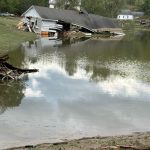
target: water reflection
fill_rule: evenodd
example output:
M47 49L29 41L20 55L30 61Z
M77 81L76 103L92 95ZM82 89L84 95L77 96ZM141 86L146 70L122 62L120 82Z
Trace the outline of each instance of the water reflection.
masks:
M54 78L54 82L53 85L58 84L65 78L65 85L69 87L72 79L76 81L81 80L91 81L97 83L98 87L105 93L112 95L129 96L139 96L145 95L146 98L149 98L150 91L148 82L150 81L150 72L149 68L150 66L149 57L145 54L149 53L148 47L150 46L146 39L143 41L145 45L145 49L141 49L143 43L140 42L141 38L137 37L131 41L127 40L125 36L125 39L120 41L118 40L114 41L110 40L88 40L66 46L58 46L58 43L64 43L61 41L49 41L42 39L37 40L29 46L29 43L23 43L23 50L29 58L35 55L37 60L37 63L29 63L29 66L36 68L40 68L40 72L36 75L31 75L30 78L33 79L31 84L34 90L30 89L26 90L27 95L34 95L35 91L37 90L37 96L45 96L39 89L36 89L34 84L41 84L39 87L47 86L47 88L51 88L44 83L42 85L42 78L46 79L50 83L54 73L59 78ZM71 91L74 87L71 88L69 93L73 93ZM134 51L136 51L136 56L134 55ZM46 97L50 97L49 93ZM131 44L131 49L128 48ZM140 36L144 36L141 33ZM61 75L63 77L60 79ZM41 79L41 82L38 81ZM56 45L53 43L57 43Z
M15 83L14 82L10 83L11 82L7 83L0 83L0 90L1 88L0 93L0 114L1 114L9 108L13 108L18 106L20 105L22 100L24 96L24 95L23 91L25 87L24 87L23 83L19 82Z
M36 68L41 68L39 74L31 76L31 80L33 78L32 84L35 83L41 79L40 85L39 87L47 86L47 84L42 84L42 77L49 81L50 83L54 73L57 78L54 78L54 82L53 85L58 84L64 80L66 86L71 86L71 80L79 81L81 82L82 80L91 81L99 86L99 91L102 91L113 96L116 95L125 96L133 96L141 98L142 95L144 98L149 99L150 91L150 87L148 83L150 80L150 64L149 60L150 54L148 57L149 49L149 44L145 38L141 43L141 36L143 36L143 33L138 36L133 38L131 41L126 39L120 41L118 40L114 41L110 40L89 40L83 41L79 43L75 43L68 46L58 46L56 47L53 45L54 41L49 41L49 48L44 48L40 51L34 48L26 48L23 44L23 50L27 53L32 51L36 54L36 58L38 58L37 63L29 65ZM39 88L37 96L45 96ZM41 40L37 40L35 45L41 45ZM75 90L73 86L68 92L72 94L71 90ZM31 93L35 92L28 89L27 91ZM142 47L144 41L145 48ZM47 98L51 95L46 95ZM46 88L50 88L49 86Z
M149 114L150 100L150 52L149 33L145 33L135 33L137 36L131 35L121 40L82 40L84 41L69 44L65 41L56 41L45 39L38 39L33 42L27 42L23 43L21 49L19 49L10 53L12 63L13 63L20 67L36 68L40 69L38 73L28 75L28 77L24 82L22 89L18 90L21 96L15 95L22 99L22 103L18 107L8 110L0 116L0 147L18 143L28 144L36 142L48 142L60 139L100 135L123 134L135 131L146 131L150 130L149 126L150 122ZM17 117L17 121L13 119Z
M37 40L31 44L27 43L23 43L23 51L25 51L26 57L31 58L36 58L37 62L41 62L45 65L52 64L54 63L66 71L68 75L73 76L77 73L78 70L83 70L88 74L92 74L88 79L97 82L100 80L107 80L108 77L112 75L118 75L122 77L131 76L147 82L149 81L149 43L144 38L144 43L145 44L141 43L141 38L137 37L137 38L131 41L125 39L120 41L105 40L89 40L83 41L79 43L75 43L70 45L64 46L63 43L62 41L48 41L45 39L46 41L42 43L41 41L44 41L44 39ZM43 47L44 43L48 46ZM145 48L142 48L144 44ZM53 43L57 43L56 45ZM62 44L63 46L59 46Z

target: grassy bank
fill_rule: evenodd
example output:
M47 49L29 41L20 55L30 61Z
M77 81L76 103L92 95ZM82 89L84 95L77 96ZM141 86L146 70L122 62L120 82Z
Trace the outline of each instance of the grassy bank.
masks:
M16 26L18 23L20 19L21 18L13 17L0 17L0 52L4 52L15 49L16 48L22 43L20 42L27 41L37 38L36 37L36 35L32 33L26 32L24 32L17 30Z
M124 31L131 31L132 32L139 31L143 30L141 31L150 31L150 26L140 24L140 20L134 20L130 21L123 21L119 22L120 25Z

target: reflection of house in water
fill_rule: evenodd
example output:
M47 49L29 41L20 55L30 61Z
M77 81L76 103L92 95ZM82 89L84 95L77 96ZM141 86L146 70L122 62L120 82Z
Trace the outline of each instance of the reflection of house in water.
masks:
M52 40L51 38L47 37L42 38L42 37L32 42L26 42L22 43L22 48L25 50L26 56L32 57L36 57L38 53L39 54L42 50L52 47L57 47L61 45L62 45L62 40Z
M33 61L38 63L36 64L42 63L47 69L45 70L49 70L49 66L54 64L59 68L65 71L68 75L72 77L81 72L86 72L86 74L90 75L89 79L96 82L103 79L104 80L111 74L110 69L105 67L105 62L112 53L112 56L116 55L116 52L118 55L118 49L119 49L120 52L120 48L117 49L118 45L122 46L119 40L86 40L79 42L79 41L75 43L66 45L64 42L55 40L50 40L51 44L45 39L43 38L44 39L39 39L31 43L27 42L23 44L23 48L25 52L26 56L27 56ZM59 46L59 45L63 45L64 46Z
M64 40L56 39L51 39L51 37L42 37L32 42L29 41L27 42L22 43L22 47L26 54L26 56L31 57L35 57L39 54L43 53L43 50L57 49L59 46L59 48L63 45L70 45L70 44L72 45L76 43L79 44L83 42L81 41L85 41L89 39L84 38L84 39L77 40L79 39L75 40L72 40L68 39Z

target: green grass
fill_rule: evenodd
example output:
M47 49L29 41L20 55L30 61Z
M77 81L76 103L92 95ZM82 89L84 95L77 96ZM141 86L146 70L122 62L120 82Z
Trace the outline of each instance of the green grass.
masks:
M18 47L21 43L25 41L29 41L34 39L36 38L36 34L27 32L24 32L17 29L16 26L20 20L20 18L12 17L0 17L0 53L2 52L6 52L14 49Z
M120 24L125 32L128 31L135 32L136 31L140 31L138 30L142 31L140 30L145 31L150 31L150 27L144 25L140 25L139 21L143 19L139 19L139 20L128 21L120 22Z

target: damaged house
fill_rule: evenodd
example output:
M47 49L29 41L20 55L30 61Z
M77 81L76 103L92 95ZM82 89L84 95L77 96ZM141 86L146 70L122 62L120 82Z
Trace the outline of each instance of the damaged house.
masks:
M88 14L85 10L69 10L59 9L37 6L31 6L27 11L22 14L23 18L23 22L28 25L29 30L39 34L49 34L54 37L57 38L59 34L68 31L73 30L77 31L76 30L88 33L97 33L105 31L107 31L111 33L119 34L123 33L120 27L116 21L110 18L100 16L92 14Z

